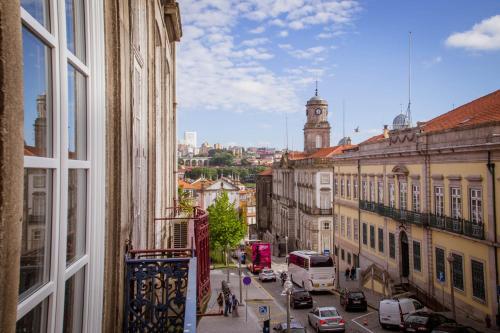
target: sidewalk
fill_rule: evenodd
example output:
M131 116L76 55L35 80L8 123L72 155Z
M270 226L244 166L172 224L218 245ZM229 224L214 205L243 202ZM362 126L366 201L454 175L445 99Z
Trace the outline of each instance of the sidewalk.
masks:
M384 297L367 289L359 287L359 281L345 280L345 276L341 275L340 278L340 288L355 289L363 289L369 307L377 311L378 311L379 304L380 300L387 298ZM458 311L457 313L457 322L463 325L471 327L481 332L488 333L494 333L499 331L486 328L485 322L479 322L465 316L465 314L461 315ZM450 318L452 318L452 312L439 312Z
M271 313L271 330L274 323L286 317L286 313L282 306L275 301L255 280L252 275L252 282L248 287L248 299L253 301L248 302L248 319L246 319L245 309L245 305L238 307L238 317L234 317L230 313L228 317L221 315L203 316L197 328L199 332L208 333L253 333L262 332L261 324L262 320L257 314L258 305L269 305ZM217 314L219 309L216 300L218 294L221 290L221 282L227 278L227 274L225 269L217 269L211 270L210 278L212 289L211 297L205 314ZM230 271L230 288L239 300L239 282L238 269ZM243 285L243 300L245 303L246 287Z

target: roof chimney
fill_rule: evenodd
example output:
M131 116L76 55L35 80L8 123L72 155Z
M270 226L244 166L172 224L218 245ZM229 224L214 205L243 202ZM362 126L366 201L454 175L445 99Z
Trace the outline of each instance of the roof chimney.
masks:
M389 132L388 125L384 125L383 134L384 138L389 138Z

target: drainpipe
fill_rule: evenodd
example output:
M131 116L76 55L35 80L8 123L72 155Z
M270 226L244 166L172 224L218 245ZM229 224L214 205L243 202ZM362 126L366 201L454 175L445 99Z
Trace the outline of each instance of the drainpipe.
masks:
M493 213L493 226L494 240L494 244L497 244L497 236L496 223L497 219L496 208L496 194L495 167L495 163L492 163L491 158L491 153L492 152L488 151L488 158L487 167L491 175L492 179ZM495 278L497 289L499 284L498 271L498 262L497 257L498 257L496 245L494 247L495 273ZM497 291L497 306L496 323L497 327L500 326L500 318L499 297Z
M362 231L361 228L361 212L359 202L360 199L359 192L357 196L358 200L358 251L357 255L358 259L358 266L360 266L359 264L360 260L361 244ZM360 159L357 160L358 178L358 189L360 188L361 184L361 172Z

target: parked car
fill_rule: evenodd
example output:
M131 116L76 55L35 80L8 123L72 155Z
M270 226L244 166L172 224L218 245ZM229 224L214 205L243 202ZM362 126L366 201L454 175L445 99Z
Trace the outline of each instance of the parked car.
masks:
M432 333L478 333L480 332L470 327L464 326L457 323L446 323L440 325L432 330Z
M309 325L313 327L317 332L345 332L345 322L344 320L337 311L335 307L318 307L311 311L308 315L308 321Z
M455 321L444 316L444 315L437 313L425 311L418 311L408 315L405 319L404 324L401 325L401 330L404 332L408 332L412 333L415 332L424 333L428 332L429 333L435 328L445 323L454 323Z
M259 274L259 280L264 282L265 281L276 281L276 276L275 272L271 269L263 269Z
M291 333L306 333L304 326L297 321L295 320L291 320L290 325L290 329ZM287 333L287 322L283 322L278 324L272 329L275 331L281 333Z
M363 292L359 290L344 290L340 295L340 303L344 308L347 311L355 309L366 311L367 309L367 302L365 296Z
M290 302L290 306L293 308L300 307L302 306L312 308L313 306L313 300L309 292L303 289L294 289L291 294Z
M398 299L389 299L381 300L379 304L379 322L381 327L385 329L392 327L400 328L404 321L405 317L414 312L421 310L427 310L420 302L414 299L410 298L402 298Z

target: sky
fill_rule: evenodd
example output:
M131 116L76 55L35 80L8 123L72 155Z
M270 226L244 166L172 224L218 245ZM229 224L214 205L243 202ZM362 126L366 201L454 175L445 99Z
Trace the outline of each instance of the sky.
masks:
M408 105L409 31L412 37L411 58L411 109L413 122L429 120L456 107L494 91L500 89L500 0L421 0L417 1L381 0L179 0L181 13L183 36L177 50L177 70L178 134L181 141L184 131L197 131L199 145L206 141L213 144L285 148L288 127L288 149L303 150L303 127L306 119L305 104L314 93L316 79L319 87L319 95L329 102L329 121L332 127L331 145L336 145L344 133L356 143L381 133L384 125L389 124Z

